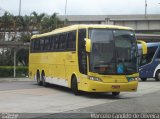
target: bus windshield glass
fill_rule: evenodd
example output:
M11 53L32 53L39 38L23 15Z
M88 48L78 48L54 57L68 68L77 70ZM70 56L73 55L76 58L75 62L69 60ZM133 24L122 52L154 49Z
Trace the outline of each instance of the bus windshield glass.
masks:
M91 39L92 45L92 51L91 51L89 59L90 63L90 71L93 72L101 74L131 74L136 73L138 68L137 55L137 47L135 35L133 31L125 30L121 30L101 29L90 29L89 32L89 38Z
M151 46L153 47L148 47L148 51L146 55L142 55L142 54L141 52L140 62L140 66L146 65L147 64L151 62L156 51L158 47L159 46Z

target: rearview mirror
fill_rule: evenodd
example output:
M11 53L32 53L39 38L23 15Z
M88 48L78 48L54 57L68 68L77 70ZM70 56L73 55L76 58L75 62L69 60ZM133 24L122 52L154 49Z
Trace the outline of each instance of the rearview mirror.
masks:
M85 38L86 44L85 43L86 48L86 52L91 52L91 40L87 38Z

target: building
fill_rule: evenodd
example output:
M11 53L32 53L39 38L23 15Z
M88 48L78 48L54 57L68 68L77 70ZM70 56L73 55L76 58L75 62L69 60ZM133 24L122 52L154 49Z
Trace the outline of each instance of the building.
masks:
M68 24L105 24L118 25L131 27L137 31L135 32L160 32L160 14L151 14L146 16L144 15L66 15L68 16L61 15L58 17L62 20L64 20L66 18L68 20Z

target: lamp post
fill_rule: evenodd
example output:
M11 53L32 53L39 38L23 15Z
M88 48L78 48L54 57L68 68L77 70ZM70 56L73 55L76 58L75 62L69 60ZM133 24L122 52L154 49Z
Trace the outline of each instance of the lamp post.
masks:
M60 13L55 13L56 17L55 18L55 24L57 29L58 25L58 18L57 20L58 16L56 16Z
M16 48L14 48L14 79L16 76Z
M21 0L19 2L19 17L21 14Z
M147 16L147 0L145 0L145 19Z
M66 24L67 16L66 17L67 9L67 0L66 0L65 5L65 15L64 26Z

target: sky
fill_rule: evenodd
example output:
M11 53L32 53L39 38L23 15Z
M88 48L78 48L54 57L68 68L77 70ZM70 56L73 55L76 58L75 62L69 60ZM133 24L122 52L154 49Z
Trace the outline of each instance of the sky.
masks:
M130 14L144 14L145 12L145 0L67 0L67 7L66 14L69 15L111 15ZM60 15L64 15L65 13L65 6L66 0L21 0L21 11L21 15L29 15L34 11L36 11L38 13L45 13L49 15L54 14L52 13L57 13ZM20 0L0 0L0 9L0 15L4 14L3 13L3 10L5 10L15 15L18 15L19 13L19 2ZM147 0L147 14L160 14L160 0Z

